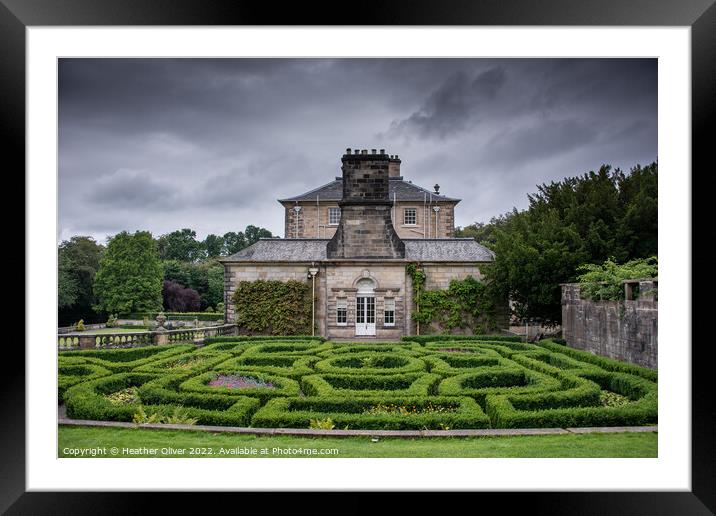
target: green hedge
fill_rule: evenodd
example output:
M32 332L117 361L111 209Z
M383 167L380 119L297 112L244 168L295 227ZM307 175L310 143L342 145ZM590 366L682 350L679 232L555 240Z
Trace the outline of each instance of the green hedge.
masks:
M423 344L431 342L461 341L465 342L470 341L494 341L517 342L521 342L521 337L517 336L493 335L447 335L437 334L435 335L405 336L400 340L411 342L417 342Z
M277 398L270 401L255 413L252 419L252 427L277 427L308 428L312 419L324 420L330 418L339 429L350 428L398 430L417 429L432 429L489 428L489 420L481 408L473 399L465 397L408 397L362 398L352 399L341 397L319 397L315 398ZM429 405L452 407L456 412L403 414L395 413L370 415L362 412L379 404L412 406L423 408Z
M171 403L146 403L141 398L143 391L146 395L148 391L144 386L158 377L154 374L122 373L73 386L67 391L65 397L68 417L76 419L120 421L132 421L134 414L142 407L146 413L157 413L170 416L177 407L184 409L188 416L198 418L198 425L248 426L252 413L259 407L259 400L246 397L234 397L234 403L223 410L199 408L190 405L191 397L167 399ZM141 402L122 405L112 403L102 396L128 387L138 387ZM195 405L202 403L198 399Z
M138 367L160 359L179 354L195 349L193 345L163 345L159 346L152 346L118 349L90 350L69 351L60 353L60 357L71 355L71 357L81 358L87 363L91 363L105 368L115 373L131 371Z
M547 349L553 352L562 353L578 360L590 363L608 371L622 372L639 376L655 382L658 380L658 373L654 370L623 362L613 359L592 354L588 352L567 347L557 344L549 340L543 340L536 343L539 346Z
M196 374L210 370L233 357L230 353L222 353L218 352L210 353L202 353L191 351L190 352L181 354L158 360L154 360L141 366L135 368L134 371L141 372L149 372L186 375L187 374Z
M187 320L212 321L223 320L224 316L224 313L200 312L163 312L167 319L168 320ZM146 317L153 323L160 312L135 312L133 313L119 314L118 319L142 320Z
M436 395L437 385L441 377L433 374L413 373L412 374L390 375L338 375L332 374L304 376L301 381L302 390L307 396L350 397L422 396Z
M461 354L436 354L425 355L422 359L426 363L428 371L445 376L449 376L462 374L474 369L478 369L496 366L504 362L499 356L477 355L476 356Z
M335 344L327 350L317 353L320 357L329 358L343 354L365 353L368 352L381 354L384 353L391 353L404 354L417 357L423 354L419 351L412 348L416 344L375 343L368 344L362 343L342 343L340 344Z
M138 387L151 380L157 378L157 374L143 373L120 373L79 384L69 388L65 393L66 414L69 418L76 419L126 421L131 421L134 415L142 403L120 404L113 404L102 396L130 387Z
M574 427L650 425L658 422L657 392L653 392L639 400L622 406L614 407L574 407L538 410L518 410L511 402L508 396L500 395L488 395L486 399L486 410L492 422L493 427L502 428Z
M272 341L268 343L255 344L245 349L243 355L258 355L265 354L269 355L278 354L285 356L302 356L315 355L332 349L333 345L329 343L319 343L319 341L310 341L306 342L300 341Z
M69 418L130 421L140 405L147 411L169 415L179 406L202 424L245 426L250 425L307 428L311 419L332 419L337 428L400 429L419 428L502 428L637 425L657 423L657 372L543 341L539 345L517 342L453 338L430 342L332 344L319 338L218 337L215 342L200 349L191 344L119 349L96 349L62 352L58 356L58 398L65 401ZM272 381L277 388L223 389L206 385L216 374L237 374ZM405 404L419 409L431 403L441 406L449 402L455 410L426 412L410 409L406 415L387 410L364 414L368 407ZM136 385L140 400L128 405L113 404L102 395ZM606 407L601 398L606 390L629 398L625 405ZM171 368L180 362L196 360L185 368Z
M263 355L255 355L253 356L243 354L222 364L222 369L227 369L234 368L252 372L261 372L291 378L298 380L305 375L314 373L313 365L320 360L319 357L298 355L277 355L273 354Z
M82 364L63 363L61 360L58 369L58 401L62 400L67 389L72 386L82 382L86 382L98 378L110 375L111 371L100 366L86 363Z
M548 374L554 374L562 383L562 391L532 394L487 395L485 402L486 410L495 428L606 426L648 425L657 423L658 410L657 395L657 384L644 378L625 373L605 371L593 365L589 364L577 372L568 372L525 356L515 356L514 360L521 364ZM628 397L632 402L616 407L599 406L601 389L606 389Z
M438 387L438 394L445 396L469 396L477 400L481 405L485 404L486 395L497 394L544 392L560 388L561 384L559 380L539 372L520 368L516 366L487 367L480 371L474 371L443 379Z
M346 374L396 374L416 372L423 372L427 369L424 361L405 354L393 353L382 353L377 356L370 352L362 352L353 354L340 354L317 362L314 367L316 371L323 373Z
M279 341L283 342L294 341L316 341L323 342L327 341L324 337L299 335L279 336L260 336L239 335L237 336L223 336L211 337L204 340L205 344L210 344L222 342L228 342Z
M210 393L179 391L179 385L185 381L185 376L177 375L175 376L166 376L146 383L139 388L139 394L142 402L152 405L177 405L210 411L219 412L219 414L213 414L211 422L205 424L236 424L247 427L250 423L250 415L258 409L261 403L258 398ZM204 414L204 422L209 415ZM241 418L237 422L236 418Z

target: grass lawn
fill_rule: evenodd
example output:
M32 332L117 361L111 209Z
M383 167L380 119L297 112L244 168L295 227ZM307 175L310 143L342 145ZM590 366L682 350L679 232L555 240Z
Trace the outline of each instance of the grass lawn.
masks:
M625 433L459 438L380 439L377 443L366 437L344 438L315 438L284 436L260 436L168 430L106 428L60 427L58 431L58 457L78 457L77 450L85 449L85 457L94 449L102 448L106 451L98 457L289 457L306 457L310 455L284 452L288 449L337 450L337 452L311 452L313 457L326 456L344 458L358 457L365 458L387 457L396 458L439 457L521 457L528 458L551 457L611 458L624 457L657 458L658 433ZM192 454L192 448L201 448L200 454ZM111 454L112 446L119 450L115 456ZM123 448L134 449L139 453L131 453ZM157 449L153 455L150 449Z

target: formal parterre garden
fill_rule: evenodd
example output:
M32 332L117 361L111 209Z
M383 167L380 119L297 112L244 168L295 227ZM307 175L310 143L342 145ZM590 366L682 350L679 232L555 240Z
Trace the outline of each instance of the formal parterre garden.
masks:
M572 349L549 340L530 345L509 337L483 336L474 337L422 336L396 343L334 343L308 337L216 337L199 349L192 345L155 346L126 349L72 351L59 353L59 401L65 403L67 418L87 420L163 422L250 427L365 429L439 429L536 428L651 425L657 423L657 372Z

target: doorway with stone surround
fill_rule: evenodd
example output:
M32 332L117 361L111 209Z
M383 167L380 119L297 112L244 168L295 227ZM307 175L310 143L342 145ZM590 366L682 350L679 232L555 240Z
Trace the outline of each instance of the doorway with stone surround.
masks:
M356 317L355 321L356 327L356 336L376 336L376 330L375 287L374 281L369 278L362 278L357 283L356 308Z

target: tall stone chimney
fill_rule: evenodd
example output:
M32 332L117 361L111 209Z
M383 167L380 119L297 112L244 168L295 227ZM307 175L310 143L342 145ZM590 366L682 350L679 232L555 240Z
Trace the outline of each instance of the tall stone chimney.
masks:
M381 150L380 154L374 150L369 154L367 150L355 150L352 154L350 148L342 157L343 197L339 205L341 209L341 219L336 232L327 246L327 258L403 258L405 254L405 246L392 225L391 216L392 203L389 198L389 165L390 157Z
M401 175L400 169L401 161L397 155L389 155L389 167L388 169L389 173L389 177L400 177Z

